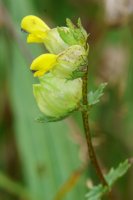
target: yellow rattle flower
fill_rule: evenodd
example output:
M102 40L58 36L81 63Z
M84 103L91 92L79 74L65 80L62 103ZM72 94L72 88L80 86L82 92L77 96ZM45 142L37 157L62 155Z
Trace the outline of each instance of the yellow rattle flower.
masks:
M51 29L39 18L35 16L31 15L28 16L24 17L21 23L21 29L26 32L30 34L28 35L27 39L28 44L29 43L34 42L39 43L43 42L44 39L47 35L47 31Z
M21 22L21 28L24 32L28 33L27 42L30 43L44 43L49 52L52 53L57 54L61 52L66 49L69 45L64 42L60 36L58 32L57 28L50 29L44 21L37 17L33 15L29 15L29 16L24 17ZM66 29L65 27L64 29Z

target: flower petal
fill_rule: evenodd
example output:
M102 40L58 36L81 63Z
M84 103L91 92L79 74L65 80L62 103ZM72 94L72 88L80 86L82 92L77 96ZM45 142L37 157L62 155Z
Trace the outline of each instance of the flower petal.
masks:
M47 26L48 25L44 23L43 20L42 20L39 18L33 15L28 15L30 16L27 16L22 19L21 26L22 29L29 33L33 33L37 31L45 32L46 31L51 29Z
M39 18L35 16L31 15L24 17L21 23L21 29L26 32L30 34L28 35L27 39L27 42L30 43L34 42L36 43L40 43L44 41L44 39L47 35L48 30L50 30L50 28Z
M33 61L30 68L31 70L35 71L34 77L35 76L41 76L48 71L53 68L57 61L57 59L58 55L52 54L43 54L41 55L34 60Z
M39 77L44 75L45 71L44 70L40 71L42 70L38 71L37 70L34 74L34 77Z
M37 33L33 34L29 34L27 38L27 43L42 43L44 38L46 37L47 33L48 32L44 33L42 31L41 35L39 32L39 34Z

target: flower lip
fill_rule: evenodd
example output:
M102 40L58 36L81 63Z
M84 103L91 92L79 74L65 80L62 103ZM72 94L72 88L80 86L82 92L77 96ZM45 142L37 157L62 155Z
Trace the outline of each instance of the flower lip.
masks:
M40 31L45 32L45 31L50 29L46 23L41 19L40 18L33 15L29 15L29 16L24 17L21 22L21 26L22 30L27 31L25 32L32 33L38 31Z
M55 65L56 64L58 55L52 54L46 53L48 54L43 54L38 57L35 59L33 61L30 67L31 71L34 73L34 77L38 76L42 76L47 72L51 70Z
M42 43L44 40L45 37L46 39L47 33L50 29L46 23L41 19L40 18L33 15L29 15L27 16L26 16L22 19L21 24L21 30L24 32L29 34L27 38L27 42L30 43Z

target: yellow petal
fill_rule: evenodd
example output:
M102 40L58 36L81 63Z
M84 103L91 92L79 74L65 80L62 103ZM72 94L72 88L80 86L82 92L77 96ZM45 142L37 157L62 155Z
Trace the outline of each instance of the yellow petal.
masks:
M47 33L43 33L42 31L42 34L36 34L38 33L33 34L29 34L27 38L27 43L34 43L32 42L37 43L42 43L44 38L46 37Z
M30 67L31 70L36 71L34 75L35 76L41 76L48 71L53 68L56 63L58 55L52 54L44 54L42 55L41 55L34 60L33 61Z
M51 29L39 18L35 16L31 15L30 15L28 16L27 16L22 19L21 26L22 30L23 30L28 33L29 33L29 36L27 38L27 42L29 43L33 42L38 43L39 41L39 43L43 42L44 39L47 35L47 31Z
M50 29L47 25L47 24L44 23L43 20L42 20L39 18L35 16L31 15L30 15L28 16L27 16L22 19L21 26L22 29L29 33L33 33L37 31L41 31L44 32Z
M34 77L39 77L44 75L45 71L37 71L34 73Z

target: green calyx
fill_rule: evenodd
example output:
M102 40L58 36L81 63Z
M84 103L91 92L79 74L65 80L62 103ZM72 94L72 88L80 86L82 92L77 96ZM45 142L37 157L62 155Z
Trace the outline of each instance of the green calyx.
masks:
M44 39L44 44L49 52L54 54L58 54L60 53L69 47L69 44L65 43L64 39L63 41L62 38L60 36L57 28L53 28L55 29L51 29L49 30L47 35ZM63 31L64 30L67 28L63 27Z
M40 83L38 84L34 84L33 87L33 92L39 107L41 111L45 116L54 118L55 119L66 116L71 112L78 108L79 105L78 105L81 100L82 96L82 80L80 79L76 79L72 81L66 81L65 79L61 79L54 76L50 73L49 73L44 76L45 77L40 78Z
M74 45L68 48L60 54L59 55L57 60L57 64L52 68L51 73L53 73L53 75L60 78L64 78L68 80L77 78L82 77L82 75L84 72L84 68L86 67L87 63L88 52L86 52L85 48L79 45Z

